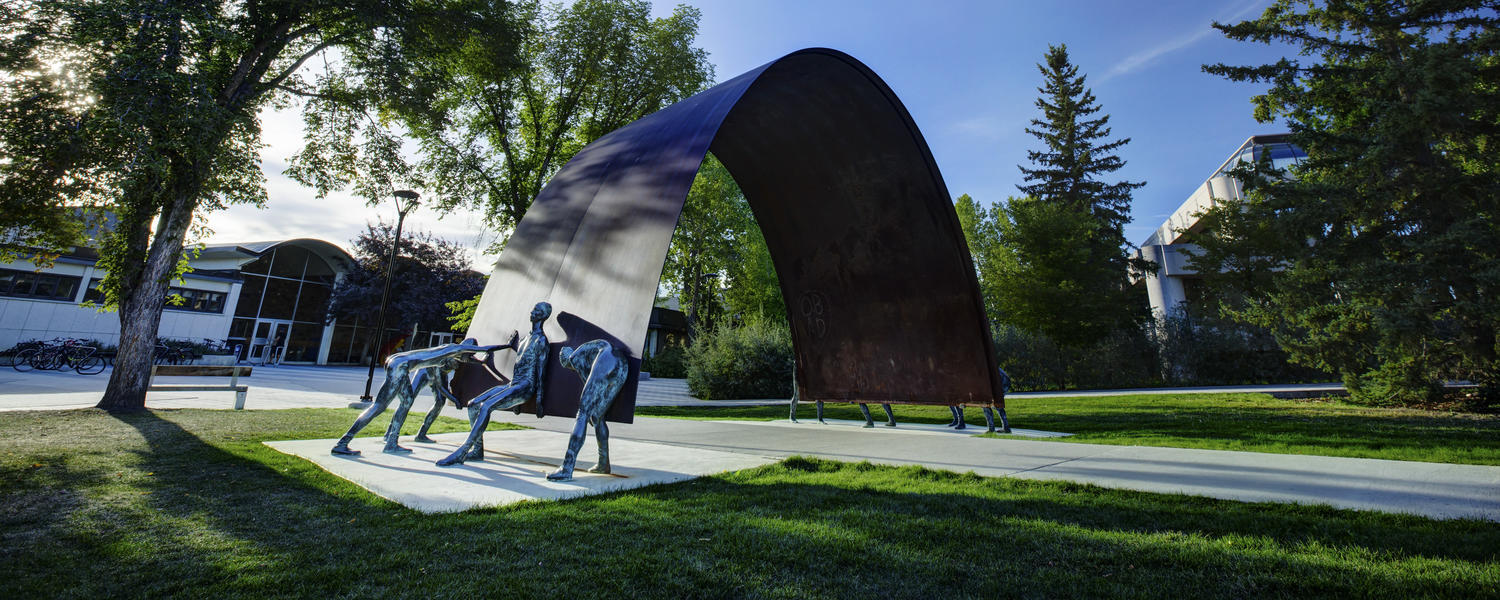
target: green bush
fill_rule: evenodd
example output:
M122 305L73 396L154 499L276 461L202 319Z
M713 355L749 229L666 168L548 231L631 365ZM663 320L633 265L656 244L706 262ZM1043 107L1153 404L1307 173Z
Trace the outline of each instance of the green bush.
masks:
M786 325L753 322L737 327L723 327L698 333L686 354L688 386L693 396L704 399L742 399L787 398L792 394L793 358L791 335Z
M1173 312L1159 323L1151 324L1151 332L1157 341L1161 363L1162 376L1167 383L1181 385L1229 385L1329 381L1333 377L1328 373L1290 363L1287 353L1279 348L1270 332L1255 327L1178 311Z
M1147 337L1139 332L1117 331L1093 346L1078 348L1062 346L1043 334L1028 332L1012 326L1000 325L993 332L998 364L1012 378L1012 389L1016 391L1142 387L1160 385L1156 364L1156 350Z
M648 355L643 361L641 370L650 373L653 378L687 378L686 353L681 347L672 346L662 350L655 355Z

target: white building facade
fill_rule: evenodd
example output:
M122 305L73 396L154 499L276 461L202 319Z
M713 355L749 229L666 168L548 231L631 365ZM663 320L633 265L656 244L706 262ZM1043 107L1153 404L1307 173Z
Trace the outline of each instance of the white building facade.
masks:
M1288 142L1286 134L1254 136L1249 138L1154 231L1140 246L1139 255L1154 262L1157 268L1144 276L1152 313L1160 318L1183 305L1202 301L1201 295L1198 291L1199 274L1191 268L1188 261L1199 248L1190 242L1191 237L1204 229L1197 216L1221 200L1238 200L1243 198L1243 186L1228 173L1243 163L1253 163L1267 156L1275 168L1288 168L1307 156L1301 149Z
M223 341L242 347L242 359L264 356L273 348L279 348L285 362L308 364L351 364L366 359L371 328L350 324L328 323L324 320L334 284L355 263L350 255L335 245L314 238L241 244L219 244L206 247L190 263L192 270L172 286L171 292L184 302L166 305L158 333L160 337L191 341ZM91 339L106 344L116 344L120 332L118 312L100 312L93 304L103 299L96 287L104 275L91 248L79 248L44 269L25 261L0 265L0 351L27 340L48 340L59 337Z

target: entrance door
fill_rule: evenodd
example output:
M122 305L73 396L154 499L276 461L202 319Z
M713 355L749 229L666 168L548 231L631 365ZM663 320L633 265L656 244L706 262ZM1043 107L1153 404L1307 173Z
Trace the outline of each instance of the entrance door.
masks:
M265 364L279 364L284 357L291 328L291 321L262 319L257 321L251 341L249 360L254 363Z

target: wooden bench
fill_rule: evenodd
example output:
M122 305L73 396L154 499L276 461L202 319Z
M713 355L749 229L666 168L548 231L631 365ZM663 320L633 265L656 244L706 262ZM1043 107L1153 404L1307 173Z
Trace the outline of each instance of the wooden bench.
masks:
M235 409L241 411L244 407L248 386L238 385L239 376L251 376L252 368L248 366L169 365L155 365L152 369L151 379L148 385L148 391L232 391L236 393ZM155 379L159 376L208 376L231 377L230 382L226 385L164 384L156 384Z

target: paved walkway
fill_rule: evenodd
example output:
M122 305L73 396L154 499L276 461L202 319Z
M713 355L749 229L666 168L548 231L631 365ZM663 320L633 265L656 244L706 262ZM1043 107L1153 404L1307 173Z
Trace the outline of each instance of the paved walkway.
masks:
M634 424L611 426L612 435L621 439L776 458L800 454L840 460L863 460L892 465L920 464L933 468L986 475L1085 482L1109 487L1250 501L1294 502L1417 514L1437 518L1469 517L1500 521L1500 467L1219 451L977 438L970 432L953 432L942 427L904 424L896 428L861 429L856 422L735 422L640 418ZM363 393L366 370L360 367L259 367L247 382L251 388L246 408L343 407ZM90 407L100 398L108 374L85 376L69 373L0 371L0 411ZM178 393L151 392L147 405L159 408L230 408L233 393ZM683 381L658 379L642 383L640 405L726 404L690 399ZM1050 395L1112 395L1133 393L1267 391L1267 386L1055 393ZM555 418L539 420L506 412L496 417L544 430L563 432L571 430L572 420ZM1039 395L1014 394L1015 401ZM378 371L373 386L382 382Z
M1234 500L1327 504L1335 507L1415 514L1435 518L1474 518L1500 521L1500 467L1279 454L980 438L935 426L862 427L863 422L833 421L827 426L808 420L796 424L785 422L702 421L640 417L632 425L611 425L611 438L780 458L807 455L846 461L866 460L886 465L921 465L936 469L1039 480L1065 480L1140 491L1197 495ZM571 430L572 420L519 416L507 412L502 419L541 429L561 432ZM631 460L622 454L615 461L621 465Z

